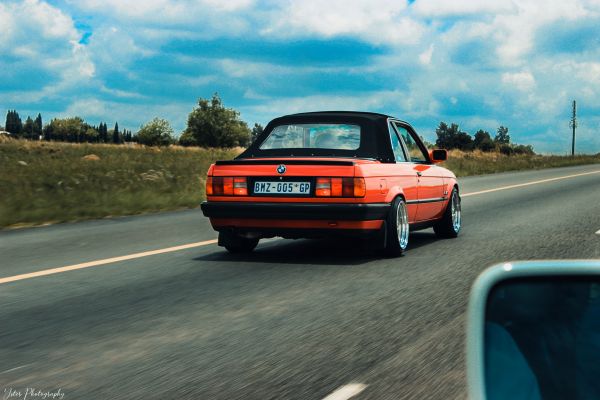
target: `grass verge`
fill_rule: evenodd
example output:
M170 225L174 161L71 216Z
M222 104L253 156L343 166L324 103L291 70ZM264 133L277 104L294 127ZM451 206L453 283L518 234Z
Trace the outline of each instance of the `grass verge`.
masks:
M9 140L0 143L0 227L33 225L51 222L61 222L196 207L204 198L204 183L208 167L217 159L232 159L241 149L213 149L172 147L159 149L136 146L95 145L19 141ZM595 163L600 163L600 155L571 157L561 156L509 156L493 153L451 151L448 160L443 165L456 173L458 177L508 171L536 169Z
M232 159L240 150L172 147L162 149L127 146L8 141L0 144L0 227L69 221L110 216L128 215L198 206L204 197L204 182L207 170L211 163L218 159Z
M498 153L489 153L478 151L468 152L464 152L457 150L453 150L449 152L447 161L440 165L449 169L455 173L457 177L498 173L511 171L540 169L571 166L600 163L600 153L595 155L577 155L574 157L568 156L546 155L515 155L509 156Z

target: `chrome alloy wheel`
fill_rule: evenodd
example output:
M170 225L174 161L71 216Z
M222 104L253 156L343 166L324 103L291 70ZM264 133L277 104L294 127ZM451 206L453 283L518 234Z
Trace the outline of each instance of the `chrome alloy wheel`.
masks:
M400 248L404 250L408 246L409 230L409 226L406 207L406 202L402 201L398 203L397 212L396 222L397 228L397 234L399 242Z
M451 210L452 226L455 232L458 233L461 227L461 203L460 198L457 191L453 191L451 202Z

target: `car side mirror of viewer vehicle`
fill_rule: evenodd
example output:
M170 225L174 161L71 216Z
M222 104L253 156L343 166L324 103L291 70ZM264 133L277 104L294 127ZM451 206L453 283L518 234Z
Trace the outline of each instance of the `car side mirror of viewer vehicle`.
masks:
M512 400L567 399L600 399L600 260L578 261L540 261L514 262L497 265L486 270L478 278L471 289L467 326L467 372L470 398L480 400L508 399Z
M439 163L447 160L447 151L443 149L432 149L434 150L430 150L429 155L431 160L435 163Z

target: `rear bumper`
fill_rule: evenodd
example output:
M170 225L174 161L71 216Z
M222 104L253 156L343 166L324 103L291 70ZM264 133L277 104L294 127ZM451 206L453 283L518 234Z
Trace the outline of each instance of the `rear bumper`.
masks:
M201 208L205 216L211 218L224 218L284 220L301 220L356 221L367 221L384 220L389 212L390 204L384 203L349 204L331 203L286 203L212 202L206 201L201 204Z

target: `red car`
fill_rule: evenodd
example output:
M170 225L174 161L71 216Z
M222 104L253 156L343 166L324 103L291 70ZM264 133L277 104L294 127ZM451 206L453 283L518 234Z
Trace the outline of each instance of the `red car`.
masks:
M218 161L209 168L206 186L207 200L200 206L219 235L218 243L231 252L248 252L254 249L261 238L273 237L296 238L330 237L336 235L362 235L372 240L372 244L392 257L402 254L408 245L409 231L433 227L439 237L457 237L461 227L461 204L457 179L451 171L435 164L447 159L446 150L428 150L414 130L408 123L387 115L363 112L340 112L302 113L276 118L267 125L264 131L242 154L230 161Z

